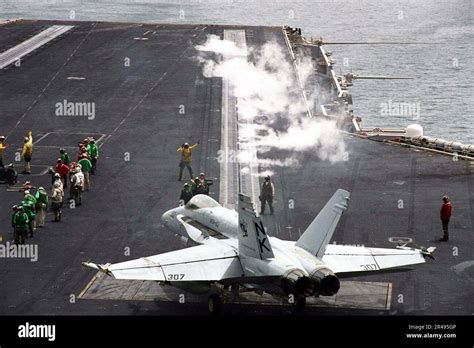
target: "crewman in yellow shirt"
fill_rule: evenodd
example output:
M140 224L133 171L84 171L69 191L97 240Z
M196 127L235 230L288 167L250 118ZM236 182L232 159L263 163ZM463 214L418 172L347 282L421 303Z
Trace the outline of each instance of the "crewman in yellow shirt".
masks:
M5 143L5 136L0 136L0 168L3 168L4 166L3 159L3 155L5 150L7 146Z
M181 181L184 168L185 166L188 169L191 179L193 179L193 173L191 165L192 161L192 151L198 146L199 142L199 141L195 144L190 146L187 142L177 149L178 150L176 151L181 153L181 157L179 165L180 169L178 181Z
M30 164L32 157L33 150L33 146L32 131L29 131L25 137L24 138L24 143L21 156L23 158L24 162L24 169L23 174L31 174L31 168Z

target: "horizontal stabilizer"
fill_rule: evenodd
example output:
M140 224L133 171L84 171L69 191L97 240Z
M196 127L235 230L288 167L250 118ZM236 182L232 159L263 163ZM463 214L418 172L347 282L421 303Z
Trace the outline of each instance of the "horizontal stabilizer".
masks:
M83 262L84 266L100 271L117 279L140 280L148 280L178 282L197 281L218 281L226 279L237 278L243 276L243 271L237 256L236 250L231 247L223 245L219 248L208 245L200 245L193 247L174 251L166 253L113 264L102 265L89 262Z
M383 248L374 248L339 245L329 244L322 259L334 272L340 276L345 273L350 275L354 275L360 272L365 273L369 272L373 273L382 272L389 270L392 271L398 269L406 270L408 266L425 263L426 250L405 247L393 249Z

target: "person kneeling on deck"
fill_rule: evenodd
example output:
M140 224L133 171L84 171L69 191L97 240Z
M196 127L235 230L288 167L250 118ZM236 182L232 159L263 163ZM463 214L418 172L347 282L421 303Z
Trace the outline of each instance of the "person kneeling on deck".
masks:
M11 186L17 184L18 180L18 174L13 164L11 162L7 167L5 171L5 181L7 185Z
M48 195L46 191L43 187L39 187L35 194L36 202L37 222L36 222L38 227L44 227L47 208L48 202Z
M199 142L191 146L187 142L177 149L178 150L176 151L181 153L181 157L179 165L180 168L178 181L181 181L184 168L185 166L188 169L191 179L193 179L193 171L191 166L192 160L192 151L198 146Z
M263 215L265 211L265 207L266 203L268 203L270 210L270 214L272 214L273 216L274 210L273 205L274 191L274 187L272 182L271 181L270 176L266 176L263 185L262 184L261 195L259 196L261 203L261 208L260 215Z
M53 222L60 222L61 220L61 209L63 202L64 192L61 185L60 180L59 182L55 182L53 186L51 198L52 203L51 207L54 214L54 218Z

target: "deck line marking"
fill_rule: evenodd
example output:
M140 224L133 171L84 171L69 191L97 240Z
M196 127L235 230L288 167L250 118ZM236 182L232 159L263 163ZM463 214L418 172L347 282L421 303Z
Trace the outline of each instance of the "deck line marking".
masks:
M11 48L1 53L0 54L0 69L2 69L34 51L61 35L71 30L74 26L68 25L53 25L30 38Z
M27 115L29 110L36 104L46 90L56 78L61 70L68 64L71 59L86 40L90 35L92 31L95 27L97 23L93 23L90 29L85 36L76 47L66 60L59 68L53 76L42 90L41 92L30 105L28 109L24 112L15 125L7 134L6 137L8 137L19 125L23 120L26 115Z
M160 77L148 90L142 97L137 104L130 109L126 115L117 126L107 137L99 146L100 149L106 143L107 143L118 130L132 114L143 102L147 97L160 83L166 76L169 70L171 69L167 69ZM176 60L177 61L181 60L182 58L189 49L190 48L185 48Z
M131 115L136 109L138 106L142 104L149 94L164 78L167 74L166 70L160 77L150 88L147 93L145 93L135 106L132 107L126 115L110 134L108 136L104 141L101 146L103 145L112 137Z

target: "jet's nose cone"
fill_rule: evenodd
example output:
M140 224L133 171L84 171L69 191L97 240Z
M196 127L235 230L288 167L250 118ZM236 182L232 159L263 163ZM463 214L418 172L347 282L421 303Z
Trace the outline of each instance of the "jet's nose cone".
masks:
M164 225L168 227L171 220L171 215L170 217L171 210L168 211L167 211L161 216L161 220Z
M175 221L176 217L176 213L174 209L166 211L161 217L161 220L162 222L167 228L172 229L173 225L174 225L173 222Z

